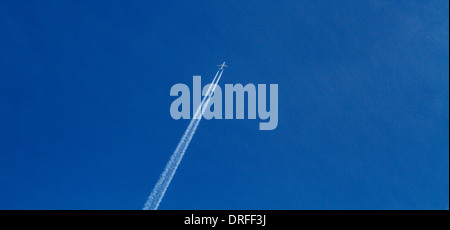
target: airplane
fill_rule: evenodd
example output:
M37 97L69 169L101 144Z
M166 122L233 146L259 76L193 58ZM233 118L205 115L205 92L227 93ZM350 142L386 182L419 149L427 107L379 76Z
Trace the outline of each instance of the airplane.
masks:
M227 64L226 66L224 61L221 65L216 65L221 67L220 68L222 71L224 67L228 67Z

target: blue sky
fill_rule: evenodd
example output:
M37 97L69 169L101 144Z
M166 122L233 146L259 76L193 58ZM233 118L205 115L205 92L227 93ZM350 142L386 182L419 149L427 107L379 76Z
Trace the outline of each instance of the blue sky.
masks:
M1 1L0 6L0 209L141 209L190 120L172 120L169 108L174 98L169 95L170 88L177 83L192 85L192 75L202 75L202 84L210 83L216 70L216 65L225 60L229 66L219 84L278 84L279 118L277 130L259 131L259 120L203 120L199 127L161 204L160 209L448 209L449 205L449 7L447 1L194 1L153 2L146 1Z

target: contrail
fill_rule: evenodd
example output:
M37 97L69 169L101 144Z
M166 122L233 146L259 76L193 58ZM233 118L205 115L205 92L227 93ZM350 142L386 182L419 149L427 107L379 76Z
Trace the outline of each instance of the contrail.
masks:
M217 72L213 80L208 89L206 94L201 103L198 107L193 117L176 148L159 179L157 183L153 189L144 206L142 210L156 210L158 207L177 169L198 126L200 122L204 112L218 83L222 75L223 71L223 65Z

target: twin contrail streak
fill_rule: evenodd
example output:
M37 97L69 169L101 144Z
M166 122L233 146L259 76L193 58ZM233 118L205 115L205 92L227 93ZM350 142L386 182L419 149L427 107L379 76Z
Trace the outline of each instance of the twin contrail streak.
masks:
M201 103L198 107L192 119L182 137L165 168L158 181L153 189L144 206L142 210L155 210L158 208L161 201L177 169L198 126L200 122L204 112L208 105L212 95L222 75L223 71L223 65L218 71L209 87L207 92Z

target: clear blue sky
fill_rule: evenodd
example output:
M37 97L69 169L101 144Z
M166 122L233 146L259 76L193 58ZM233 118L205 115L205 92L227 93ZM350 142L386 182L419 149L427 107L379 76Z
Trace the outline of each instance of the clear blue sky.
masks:
M279 84L279 120L277 130L258 131L258 120L203 120L161 204L160 209L449 209L449 1L375 1L360 1L186 1L0 1L0 209L141 209L190 120L173 120L168 110L174 98L169 95L170 87L177 83L192 85L192 75L202 75L203 84L209 83L217 69L215 65L225 61L228 65L220 84Z

